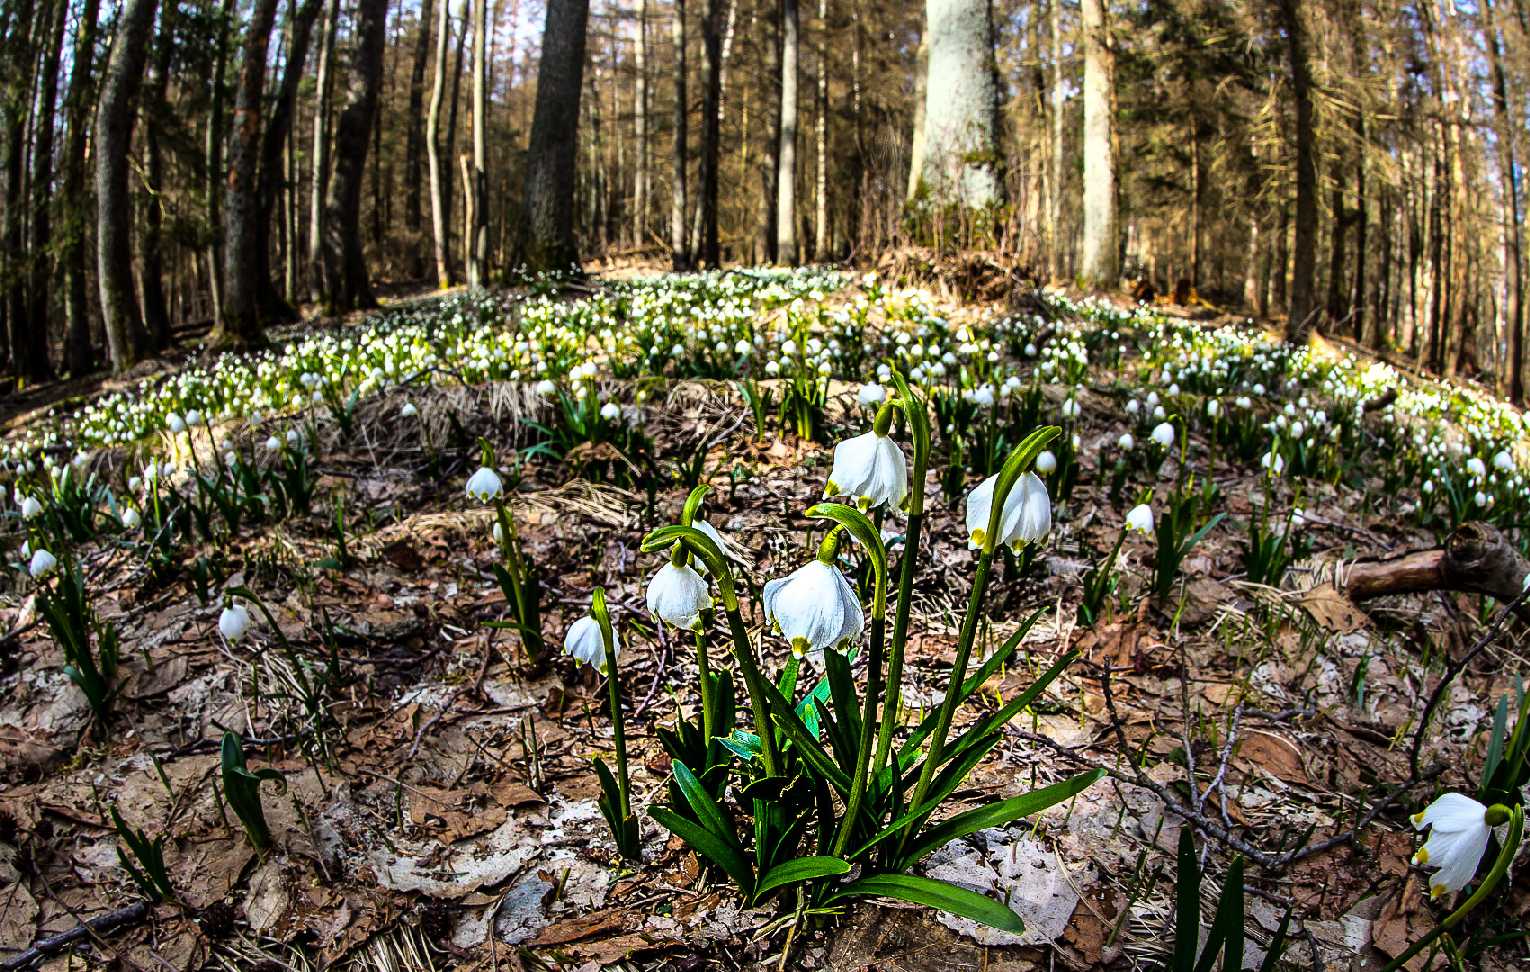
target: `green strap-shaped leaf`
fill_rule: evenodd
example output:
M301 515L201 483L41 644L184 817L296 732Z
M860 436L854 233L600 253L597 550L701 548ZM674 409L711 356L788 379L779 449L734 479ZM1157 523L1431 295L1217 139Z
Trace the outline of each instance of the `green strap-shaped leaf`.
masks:
M649 807L649 814L653 819L680 838L695 851L713 862L732 878L746 896L752 893L754 880L753 869L744 855L728 845L708 830L664 807Z
M1002 826L1019 819L1041 812L1076 795L1100 779L1105 773L1104 768L1098 768L1034 791L956 815L924 831L907 850L907 860L913 863L949 842L987 828Z
M1033 703L1041 694L1080 654L1076 651L1069 651L1060 658L1026 689L994 713L967 730L950 745L943 754L943 758L948 760L957 756L975 741L990 733L998 730L1016 715Z
M721 810L692 771L681 762L671 763L675 779L700 824L742 856L743 850Z
M1200 909L1200 873L1190 825L1186 823L1181 830L1178 845L1178 867L1176 877L1176 903L1175 938L1172 969L1176 972L1194 972L1196 951L1199 941Z
M823 877L842 875L850 871L850 865L842 859L829 856L809 856L795 859L774 867L761 878L755 890L755 900L761 899L768 893L777 888Z
M1222 969L1226 972L1237 972L1243 968L1244 934L1244 866L1243 857L1235 857L1228 870L1208 940L1196 968L1196 972L1211 972L1219 952L1223 954Z
M1011 909L984 895L940 880L905 874L875 874L851 883L830 896L829 901L878 896L892 898L926 906L980 922L994 928L1018 934L1024 931L1023 921Z

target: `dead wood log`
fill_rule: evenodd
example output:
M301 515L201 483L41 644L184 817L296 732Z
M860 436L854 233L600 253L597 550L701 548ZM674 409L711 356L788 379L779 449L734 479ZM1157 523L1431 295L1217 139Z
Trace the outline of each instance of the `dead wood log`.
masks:
M138 924L147 919L154 911L153 905L145 899L93 918L69 930L40 940L30 948L18 955L0 962L0 969L9 972L26 968L50 956L57 954L86 939L108 934L119 929Z
M1442 590L1490 595L1504 603L1514 601L1521 592L1530 565L1496 527L1482 522L1469 522L1454 530L1442 548L1411 552L1388 558L1356 561L1339 571L1335 586L1353 601L1361 601L1381 596Z

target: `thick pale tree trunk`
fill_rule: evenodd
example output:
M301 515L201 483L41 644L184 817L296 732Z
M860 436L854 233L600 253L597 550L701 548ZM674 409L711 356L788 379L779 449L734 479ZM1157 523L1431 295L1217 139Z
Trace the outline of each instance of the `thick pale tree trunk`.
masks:
M369 144L376 113L384 47L388 0L357 0L356 46L347 76L347 98L337 120L334 146L335 164L326 195L325 229L323 247L326 310L332 314L375 307L360 236L360 198Z
M776 206L776 258L780 263L793 264L799 261L796 208L796 187L800 29L798 0L781 0L782 31L779 118L779 146L777 158Z
M59 259L63 274L66 326L65 365L70 375L79 376L93 370L96 361L90 327L90 311L87 290L86 226L89 209L86 193L86 152L90 123L90 108L94 98L94 58L99 17L99 0L85 0L73 46L69 87L65 108L68 126L63 159L60 194L70 214L70 226L60 242Z
M992 11L989 0L927 0L925 10L929 60L925 97L922 178L934 206L981 209L1001 203L1003 194L996 129L997 87L994 56Z
M330 166L330 107L332 103L334 80L334 61L339 12L339 0L329 0L322 32L319 60L316 75L310 198L310 213L307 255L310 272L310 293L316 297L323 292L323 265L324 203ZM442 13L444 18L447 3L443 0Z
M242 45L241 63L236 85L229 149L229 161L224 200L224 234L225 240L223 316L207 339L212 347L241 347L259 342L262 332L259 297L261 264L255 253L262 240L257 223L269 217L261 210L258 187L262 101L269 39L275 22L277 0L257 0Z
M1314 273L1316 261L1317 211L1317 182L1315 157L1311 67L1308 58L1306 37L1297 0L1277 0L1281 23L1287 35L1287 50L1292 78L1292 95L1295 107L1296 191L1290 304L1286 332L1287 342L1306 344L1317 308L1314 291Z
M1083 109L1083 220L1079 280L1086 287L1115 289L1119 283L1119 254L1114 118L1115 57L1109 35L1108 15L1104 0L1082 0L1080 38L1084 60Z
M929 35L928 16L926 16L920 42L916 51L913 99L913 119L910 149L910 165L904 201L911 201L916 197L923 182L926 150L925 143L926 126L925 119L929 71Z
M573 231L577 131L589 5L587 0L548 0L533 122L528 147L525 199L526 263L531 270L576 270L580 261Z
M438 289L446 289L452 285L449 257L449 228L444 196L444 180L451 178L443 169L440 144L440 115L445 92L446 68L450 31L450 0L440 0L439 19L436 36L436 55L425 137L428 161L430 202L437 282Z
M134 289L131 250L132 228L128 181L132 130L137 112L136 100L142 85L148 43L157 0L125 0L103 80L96 116L95 152L98 211L97 241L101 310L113 370L124 371L138 361L146 339Z

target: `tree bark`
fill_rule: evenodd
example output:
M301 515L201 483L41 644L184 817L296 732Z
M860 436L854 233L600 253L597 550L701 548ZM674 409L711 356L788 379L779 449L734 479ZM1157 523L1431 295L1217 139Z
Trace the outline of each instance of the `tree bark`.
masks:
M796 209L796 166L800 37L800 21L798 0L781 0L782 29L779 120L779 147L777 159L776 210L776 255L779 262L790 265L799 262Z
M1384 559L1355 561L1345 566L1335 586L1352 600L1361 601L1379 596L1445 590L1491 595L1502 602L1512 601L1520 595L1530 565L1496 527L1482 522L1467 522L1454 531L1442 548L1412 552Z
M996 118L997 90L992 12L989 0L926 0L926 31L929 46L924 117L925 136L922 178L935 206L977 210L999 205L1003 197Z
M1307 342L1317 310L1314 291L1314 273L1316 260L1317 210L1317 182L1315 156L1311 66L1308 57L1306 35L1297 0L1278 0L1277 5L1282 26L1285 30L1296 120L1295 141L1296 194L1294 239L1290 291L1290 304L1285 337L1289 343L1301 345Z
M647 222L649 205L648 96L647 71L647 47L648 41L647 24L648 0L638 0L634 58L635 83L634 88L634 138L635 142L634 173L634 203L632 215L632 245L643 248L647 243Z
M1503 174L1506 286L1505 325L1508 332L1509 376L1509 396L1518 405L1526 401L1523 337L1524 328L1523 219L1520 203L1520 179L1517 167L1517 147L1520 123L1511 112L1499 30L1495 23L1492 0L1483 0L1480 6L1491 61L1494 109L1498 124L1497 138Z
M0 11L0 27L5 28L6 44L0 48L0 117L4 120L5 175L3 248L0 252L0 317L5 333L3 352L8 362L15 365L10 349L23 343L28 309L24 209L26 165L26 133L34 74L34 26L38 35L45 34L46 28L30 4Z
M164 268L162 230L165 192L163 150L167 116L170 110L166 102L169 79L175 60L175 25L178 0L166 0L161 5L159 34L149 90L145 99L145 145L147 158L143 213L140 284L142 293L144 322L149 341L148 350L158 353L171 345L171 323L163 285Z
M23 378L39 381L53 377L48 346L52 269L50 265L50 251L52 240L51 220L53 196L54 117L57 97L57 80L62 55L63 33L68 4L65 0L53 0L49 10L51 17L44 42L42 71L38 81L38 110L34 130L33 164L30 302L22 341L12 344L12 357L16 373Z
M91 372L95 366L95 352L91 338L90 308L87 293L86 234L89 205L86 193L86 151L95 86L92 78L99 17L99 0L84 0L72 53L69 89L65 105L67 131L62 168L60 195L69 214L69 223L60 241L59 259L64 278L66 333L64 358L66 370L75 377Z
M701 226L699 245L699 262L708 267L718 267L721 261L718 227L718 195L720 155L720 135L724 21L722 0L706 0L703 17L703 70L702 145L700 178L701 188L698 216Z
M310 215L307 251L311 295L317 297L324 292L323 246L324 224L324 206L330 166L330 111L333 99L335 50L339 13L339 0L329 0L322 30L320 53L316 76L312 155L312 172L310 192ZM442 5L443 17L447 4L444 0Z
M224 234L225 240L223 316L207 338L211 347L245 347L260 343L263 327L260 311L260 278L262 263L255 253L262 243L258 223L269 219L261 208L258 188L262 99L266 69L267 50L276 15L277 0L256 0L243 42L240 68L236 84L224 201Z
M224 140L224 94L230 34L234 23L234 0L223 0L220 9L213 74L209 101L210 105L205 140L203 187L212 239L206 253L213 322L222 321L223 289L222 274L224 251L222 235L223 162Z
M450 31L450 0L441 0L436 37L436 56L425 138L428 161L429 185L434 251L438 289L448 289L452 284L449 257L449 241L448 214L445 207L443 179L450 176L443 173L440 144L440 118L446 79L446 68Z
M410 80L405 170L404 215L405 227L410 235L406 267L412 278L424 277L425 269L422 253L422 212L420 202L420 187L423 181L422 175L424 136L421 126L424 103L424 79L431 46L430 41L433 25L433 0L421 0L420 15ZM441 0L445 4L450 0Z
M1062 0L1049 0L1052 64L1051 87L1051 180L1048 202L1048 238L1051 248L1051 275L1054 280L1062 280L1066 273L1064 234L1062 229L1063 195L1066 182L1067 165L1065 146L1067 93L1064 84L1063 34L1062 23Z
M326 195L325 231L323 241L327 313L335 314L377 306L370 284L360 234L360 198L369 144L376 113L384 47L388 0L357 0L356 48L347 78L347 99L337 121L334 145L335 164Z
M816 51L818 68L816 83L816 149L814 261L823 262L829 260L832 246L828 200L828 137L827 122L829 110L828 99L828 17L827 0L818 0L819 40Z
M675 271L689 270L691 262L686 233L685 219L687 202L687 132L688 110L686 91L686 59L685 0L674 0L671 25L674 88L672 173L670 227L671 264Z
M910 147L910 165L905 194L905 202L911 202L917 197L923 183L925 160L925 117L929 71L929 23L927 9L919 45L916 51L914 73L913 110L913 123Z
M96 118L95 150L98 211L97 241L101 308L111 362L115 371L124 371L138 361L146 344L142 320L134 291L131 250L131 210L128 180L132 129L137 113L136 102L142 83L149 36L157 0L125 0L103 80Z
M577 149L577 131L589 5L588 0L549 0L538 74L535 110L528 148L525 200L526 262L531 271L578 269L579 257L573 231L575 172Z
M1111 42L1104 0L1083 0L1080 36L1084 60L1083 109L1083 224L1080 273L1082 285L1089 287L1115 289L1119 283L1116 162L1114 150L1114 112L1115 57Z
M471 222L471 235L467 241L468 261L468 284L471 289L485 286L488 237L486 166L487 98L487 44L488 0L477 0L474 10L474 67L472 87L473 127L473 154L470 191L472 196L471 205L474 218ZM572 185L574 157L571 152L568 157L570 186ZM579 52L582 66L583 41L581 37ZM575 111L573 131L577 131L577 111ZM578 86L575 87L575 100L577 104Z

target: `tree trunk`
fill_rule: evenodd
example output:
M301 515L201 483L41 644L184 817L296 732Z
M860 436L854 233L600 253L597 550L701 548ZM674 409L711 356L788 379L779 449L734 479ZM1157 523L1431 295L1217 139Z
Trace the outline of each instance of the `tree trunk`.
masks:
M145 99L145 143L147 158L144 198L140 285L142 293L144 322L149 341L148 350L155 352L162 351L171 344L171 323L163 286L164 267L162 241L164 182L163 139L170 109L166 102L166 95L175 57L175 25L178 0L167 0L161 5L159 34L150 87Z
M420 15L410 80L405 172L404 215L405 226L410 236L406 249L407 257L406 268L411 277L420 278L426 274L423 257L420 194L424 137L421 128L424 100L424 77L430 50L430 39L432 31L433 0L421 0ZM431 107L436 107L434 93ZM445 4L450 0L441 0Z
M699 243L699 262L715 269L721 262L718 228L718 168L720 164L720 135L724 21L722 0L706 0L702 24L704 62L703 69L702 144L700 179L701 187L698 216L701 227Z
M926 32L929 46L924 117L924 156L921 176L936 208L984 209L1001 203L1003 195L996 130L997 88L990 0L926 0Z
M800 40L800 23L798 0L781 0L782 29L779 116L779 147L777 160L776 209L776 257L780 263L795 264L799 260L796 218L796 161L798 114L798 96Z
M99 17L99 0L85 0L72 53L69 87L65 108L68 126L62 168L60 195L69 213L69 225L60 242L59 259L63 273L66 318L65 367L72 376L81 376L94 369L96 360L91 337L90 309L87 293L86 230L89 208L86 187L85 161L90 121L90 108L94 99L94 58Z
M461 83L467 51L466 43L470 33L465 18L457 35L444 150L444 158L449 169L453 160L458 158L456 149ZM454 204L454 180L448 172L442 182L441 190L444 225L449 235L452 228L452 212ZM462 232L462 245L465 257L470 233ZM446 249L449 264L453 256L449 238Z
M919 45L916 51L914 74L913 107L913 125L911 138L909 175L905 193L905 202L911 202L918 196L923 183L925 160L925 117L929 72L929 23L927 9Z
M1082 284L1087 287L1115 289L1119 285L1116 161L1114 151L1114 116L1112 112L1115 65L1104 0L1083 0L1080 36L1084 61L1083 106L1083 222L1080 275Z
M647 75L647 47L648 41L647 24L648 0L639 0L637 11L636 37L634 54L635 86L634 94L635 160L634 206L632 216L632 245L639 247L647 246L647 221L649 205L648 98Z
M449 179L443 172L439 135L441 110L445 87L447 58L450 32L450 0L441 0L436 37L436 55L425 137L428 163L432 226L437 282L438 289L448 289L452 284L449 259L449 215L446 209L444 194L444 178Z
M0 27L5 28L6 44L0 48L0 117L4 120L5 168L4 220L3 246L0 250L0 321L5 325L4 357L12 364L11 349L24 343L28 308L24 211L25 207L26 131L35 72L33 42L47 32L44 20L31 5L0 10Z
M302 0L302 4L294 9L295 0L289 0L289 33L288 52L281 83L272 106L270 118L261 137L258 165L256 239L253 256L256 266L254 275L261 326L298 321L298 313L276 288L269 266L270 240L270 217L279 213L277 196L286 181L283 171L283 155L296 111L298 90L304 73L314 24L322 7L322 0Z
M819 0L818 8L819 28L819 42L816 50L818 67L816 107L816 145L815 158L816 166L814 260L825 263L830 257L832 246L828 200L828 141L827 120L829 111L828 100L828 17L827 0Z
M1508 333L1509 375L1509 396L1517 404L1523 404L1526 398L1523 343L1524 319L1522 224L1523 220L1520 205L1520 181L1517 165L1517 145L1520 123L1511 112L1500 39L1491 0L1483 0L1480 9L1484 18L1483 31L1487 39L1492 68L1494 112L1498 122L1497 137L1504 183L1504 235L1505 291L1505 325Z
M685 220L687 201L686 171L687 165L687 131L688 109L686 93L686 63L685 0L675 0L671 18L671 29L674 87L672 172L670 226L670 243L672 268L677 271L688 270L691 265L687 242Z
M471 237L467 240L468 262L468 284L471 289L485 286L488 238L486 166L487 98L487 48L488 0L477 0L474 12L474 68L472 88L473 128L473 155L471 189L474 218L471 225ZM577 109L572 116L570 139L574 138L577 131ZM570 151L568 158L570 186L573 178L574 155ZM582 62L583 42L581 26L579 54ZM574 92L576 105L578 98L577 83ZM582 0L587 7L588 0Z
M51 18L44 42L42 71L38 81L39 90L37 120L34 126L33 194L32 211L30 303L23 340L12 345L13 364L17 375L36 381L53 377L48 348L48 327L52 288L51 283L50 249L52 240L51 215L54 188L53 177L54 118L57 96L57 80L62 55L63 33L68 3L64 0L53 0L50 10Z
M229 160L224 202L224 231L225 243L223 316L207 339L211 347L243 347L260 342L263 328L259 299L262 261L255 254L262 241L257 223L268 219L268 214L261 209L257 183L259 174L261 114L268 44L275 20L277 0L256 0L242 46L241 63L236 87L229 147Z
M1052 56L1051 107L1051 161L1052 177L1048 201L1048 238L1051 248L1051 275L1054 280L1062 280L1066 273L1064 235L1062 227L1063 195L1066 183L1067 164L1065 145L1067 94L1064 84L1064 58L1062 19L1062 0L1049 0Z
M138 361L146 342L133 282L131 247L132 228L128 176L132 129L136 116L136 102L142 83L149 36L153 23L156 0L125 0L104 76L96 117L95 151L98 212L97 240L101 309L113 370L124 371Z
M538 74L535 110L528 148L525 197L526 263L532 271L578 269L579 255L573 232L575 169L577 150L577 130L589 4L587 0L549 0Z
M315 89L315 108L313 128L312 171L310 194L310 216L307 254L310 271L310 294L316 297L325 291L323 271L324 201L329 173L330 121L330 108L333 99L335 50L339 13L339 0L330 0L324 21ZM442 9L444 18L447 2L443 0Z
M216 52L209 100L210 104L205 139L203 185L208 221L212 237L206 256L213 322L222 321L223 287L222 274L224 251L222 228L224 126L225 84L229 42L235 15L234 0L223 0L217 24Z
M1311 91L1312 79L1304 28L1297 0L1278 0L1280 19L1287 36L1287 50L1292 78L1292 95L1295 107L1296 186L1294 248L1286 340L1293 344L1305 344L1310 334L1316 307L1313 280L1316 260L1317 210L1317 181L1314 145L1315 139Z
M326 311L332 315L377 306L371 289L360 234L360 199L370 139L376 113L383 57L388 0L357 0L356 46L347 76L347 97L336 124L334 146L335 166L327 191L323 251Z

